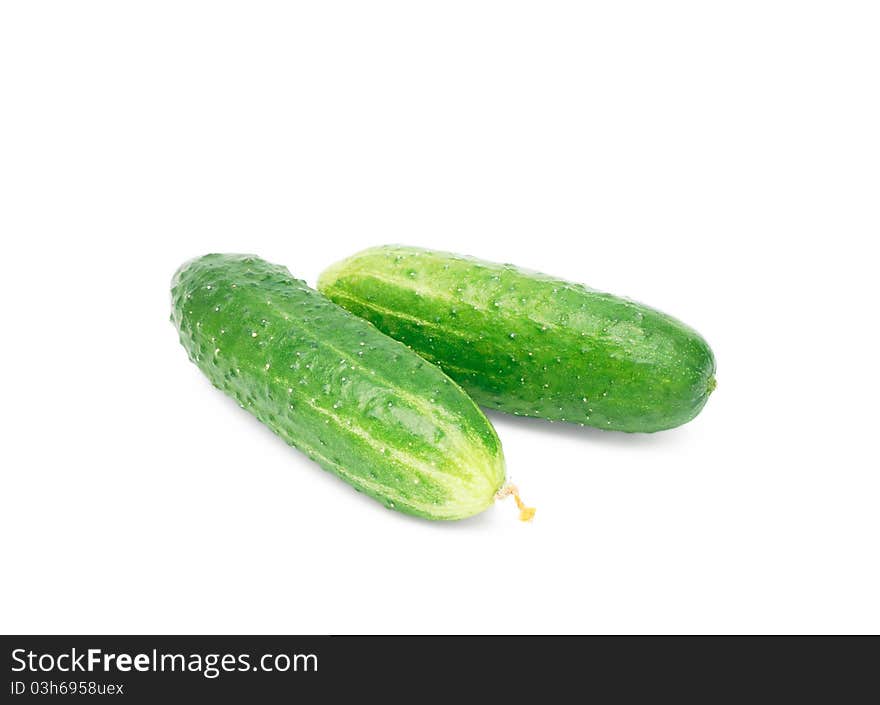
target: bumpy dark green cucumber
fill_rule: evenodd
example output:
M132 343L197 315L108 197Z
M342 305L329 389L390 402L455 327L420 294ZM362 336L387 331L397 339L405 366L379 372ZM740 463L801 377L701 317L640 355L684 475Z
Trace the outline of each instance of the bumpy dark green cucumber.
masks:
M505 479L502 450L494 429L471 398L441 370L291 276L286 269L251 256L210 254L181 266L172 282L172 317L191 360L219 387L289 443L359 490L400 511L431 519L460 519L487 509Z
M699 334L674 318L635 302L534 272L457 255L396 245L369 249L332 266L322 274L317 288L332 300L369 321L437 365L465 388L480 404L507 412L630 432L651 432L678 426L697 416L714 387L715 362L711 349Z

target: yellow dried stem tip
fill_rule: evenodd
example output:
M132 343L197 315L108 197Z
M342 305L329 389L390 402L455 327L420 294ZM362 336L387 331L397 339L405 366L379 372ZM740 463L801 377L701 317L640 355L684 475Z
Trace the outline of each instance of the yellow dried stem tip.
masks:
M532 520L536 512L535 508L526 506L523 502L519 494L518 489L515 484L506 484L495 496L496 500L501 500L509 496L513 496L517 507L520 511L520 521L527 522Z

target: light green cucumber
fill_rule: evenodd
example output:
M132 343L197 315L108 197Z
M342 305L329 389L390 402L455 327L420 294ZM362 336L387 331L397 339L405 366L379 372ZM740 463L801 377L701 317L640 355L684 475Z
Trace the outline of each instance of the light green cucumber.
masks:
M231 396L287 442L359 490L395 510L430 519L453 520L474 515L489 507L504 482L505 466L501 447L494 429L472 399L440 369L291 276L287 269L248 255L211 254L184 264L172 281L172 319L190 358L218 388Z
M699 334L676 319L642 304L538 273L458 255L400 246L385 246L366 250L328 268L317 284L323 294L440 366L482 405L518 415L532 416L627 432L651 432L678 426L697 416L715 385L715 361L711 349Z

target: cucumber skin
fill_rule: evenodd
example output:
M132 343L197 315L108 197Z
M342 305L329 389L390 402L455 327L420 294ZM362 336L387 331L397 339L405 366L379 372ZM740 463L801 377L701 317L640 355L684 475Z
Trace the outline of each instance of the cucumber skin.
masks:
M230 395L286 441L358 489L391 508L424 518L449 520L470 517L491 505L504 480L504 458L495 430L475 403L441 370L292 277L286 269L251 256L211 254L185 263L172 280L172 317L188 355L216 387Z
M400 246L383 246L366 250L328 268L319 278L318 289L336 303L361 316L442 368L483 406L516 414L628 432L654 432L682 425L699 414L714 386L715 357L701 335L676 319L644 305L535 272L453 254Z

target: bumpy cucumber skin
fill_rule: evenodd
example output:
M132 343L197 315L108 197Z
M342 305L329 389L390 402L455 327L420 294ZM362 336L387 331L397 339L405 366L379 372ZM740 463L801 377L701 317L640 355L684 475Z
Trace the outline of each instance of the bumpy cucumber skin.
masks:
M287 442L364 493L397 510L428 519L452 520L468 517L489 507L505 479L504 459L496 432L477 405L441 370L291 276L287 269L248 255L213 254L185 263L172 280L172 317L188 355L216 387L230 395Z
M698 333L674 318L636 302L506 264L496 264L458 255L400 246L386 246L368 249L330 267L321 276L317 287L324 294L438 365L485 407L516 414L628 432L653 432L678 426L696 417L714 388L715 359L710 347Z

